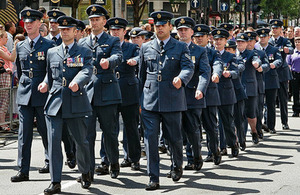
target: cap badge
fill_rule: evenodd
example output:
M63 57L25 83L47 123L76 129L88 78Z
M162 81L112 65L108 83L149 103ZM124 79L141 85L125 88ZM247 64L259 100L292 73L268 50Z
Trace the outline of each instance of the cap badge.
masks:
M241 38L244 39L244 36L242 34Z
M68 25L68 24L67 20L63 20L62 25L66 25L64 26Z
M224 25L225 28L227 28L227 25Z
M279 22L275 21L274 24L277 24Z
M116 18L115 23L116 24L120 23L119 22Z
M180 24L181 22L182 24L186 22L185 21L183 18L180 20Z
M136 35L136 31L133 31L133 35Z
M161 18L161 14L157 14L157 18L160 19Z
M265 30L262 30L262 33L265 33Z
M53 12L53 16L55 17L57 15L56 12Z
M221 34L221 33L218 29L217 34Z
M229 47L229 45L230 44L226 43L226 47Z
M175 38L178 39L179 38L178 35L175 35Z
M30 12L28 10L26 13L27 16L30 16Z
M197 30L200 31L201 31L201 27L198 27Z
M94 5L91 10L91 11L95 12L96 11L96 7Z
M249 38L251 35L251 33L248 33Z

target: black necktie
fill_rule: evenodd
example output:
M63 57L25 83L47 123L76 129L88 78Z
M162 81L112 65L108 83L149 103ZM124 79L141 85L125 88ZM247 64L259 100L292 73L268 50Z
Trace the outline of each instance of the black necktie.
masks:
M34 45L34 41L31 41L30 44L31 49L32 49Z
M58 38L54 37L52 39L56 44L57 39Z
M69 47L67 46L65 46L65 57L68 53Z
M96 42L97 44L98 38L96 35L93 39L93 44L95 47Z
M164 42L162 41L160 41L160 50L162 51L164 47Z

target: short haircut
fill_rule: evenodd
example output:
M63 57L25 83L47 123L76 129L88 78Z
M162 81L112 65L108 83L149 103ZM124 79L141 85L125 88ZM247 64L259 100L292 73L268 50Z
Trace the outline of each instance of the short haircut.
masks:
M5 31L9 31L9 29L15 24L11 21L9 21L5 23Z

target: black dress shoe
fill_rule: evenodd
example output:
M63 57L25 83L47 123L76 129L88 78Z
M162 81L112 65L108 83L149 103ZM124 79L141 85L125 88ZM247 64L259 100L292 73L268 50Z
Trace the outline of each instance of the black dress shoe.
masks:
M294 112L292 116L293 117L299 117L299 113L295 112Z
M184 170L193 170L193 163L189 162L188 162L186 166L185 165Z
M162 153L167 153L167 149L166 146L162 145L163 146L159 146L159 151Z
M91 183L92 182L94 181L94 174L90 172L89 171ZM76 178L76 181L79 183L81 183L82 177L83 176L80 176Z
M102 162L99 166L96 167L95 172L100 175L104 175L109 174L109 165L105 164L107 163Z
M240 145L241 151L245 151L246 147L246 142L244 142L240 143Z
M120 170L119 163L115 163L117 164L111 164L110 174L111 178L115 179L116 178L118 177Z
M67 158L67 164L70 169L74 169L76 166L76 160L74 155L72 154L73 155L69 155Z
M11 177L11 182L18 182L25 181L29 181L29 176L28 175L21 172L18 172L17 175Z
M218 149L217 153L213 154L213 158L212 156L215 165L219 165L221 162L222 156L219 150Z
M262 129L263 127L264 131L269 132L270 130L266 124L262 124Z
M169 171L166 175L167 178L171 178L171 171Z
M183 172L182 167L178 167L180 168L174 168L173 172L172 170L171 172L171 176L173 181L179 181L182 176Z
M39 173L49 173L49 164L46 164L44 167L39 169Z
M276 134L276 130L274 129L270 129L270 133L272 134Z
M252 133L252 141L254 144L258 144L259 142L259 138L257 133Z
M44 192L45 195L49 195L59 193L61 192L61 184L59 183L53 184L55 183L51 183L48 188L45 189Z
M282 127L282 129L286 130L290 128L289 127L288 124L283 124Z
M125 159L124 159L121 164L120 166L123 167L130 167L131 166L131 162L129 160Z
M160 187L158 182L153 182L151 181L145 186L145 190L149 191L159 189L159 187Z
M204 160L204 162L213 162L213 156L212 155L208 155Z
M222 156L225 155L227 155L227 149L225 148L220 150L222 151L220 152Z
M86 174L82 174L81 179L81 186L82 188L87 189L90 187L91 183L90 174L88 173Z
M138 162L134 162L136 163L132 163L131 166L131 170L137 171L140 170L140 163Z
M231 149L232 155L233 157L237 157L239 153L239 147L237 143L236 142L235 147L234 145Z
M263 139L263 134L262 130L259 131L258 129L257 131L259 139Z
M200 154L200 158L194 158L194 164L193 169L197 171L201 170L201 169L203 165L203 160L201 155Z

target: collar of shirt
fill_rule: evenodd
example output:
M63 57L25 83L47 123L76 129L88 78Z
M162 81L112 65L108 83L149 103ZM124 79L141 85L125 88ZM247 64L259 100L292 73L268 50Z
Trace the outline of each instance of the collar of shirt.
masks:
M187 43L186 43L188 47L191 45L191 42Z
M41 35L40 34L32 40L31 40L28 36L28 39L29 43L32 41L34 42L34 46L36 44L39 39Z
M104 32L103 30L102 32L97 35L95 35L92 33L92 38L93 40L95 36L98 38L98 41Z
M225 51L225 49L224 49L220 51L219 52L221 56Z
M120 44L120 46L121 48L124 42L123 40Z
M162 42L164 42L164 47L165 47L169 40L170 40L170 36ZM160 45L161 39L160 41L157 37L158 45Z
M58 40L60 37L60 33L59 33L55 36ZM50 37L51 41L54 36L50 33L49 32Z
M69 52L70 51L74 44L74 42L70 43L72 44L66 45L63 43L62 43L64 50L67 45L68 47Z
M238 55L242 55L246 50L245 48L243 51L239 51L239 50L236 52L240 54Z

